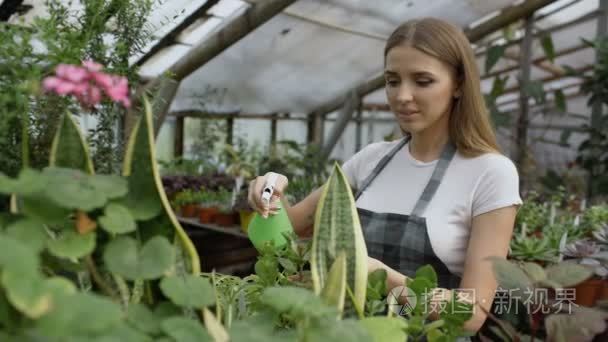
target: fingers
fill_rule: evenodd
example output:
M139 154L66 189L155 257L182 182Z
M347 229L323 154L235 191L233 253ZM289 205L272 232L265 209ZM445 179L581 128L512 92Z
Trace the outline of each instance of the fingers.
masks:
M249 183L248 200L250 207L264 217L268 217L268 215L276 215L281 208L280 198L287 184L287 179L284 175L277 174L273 190L273 194L269 202L264 201L262 198L262 193L264 188L267 184L269 173L264 176L259 176L257 177Z

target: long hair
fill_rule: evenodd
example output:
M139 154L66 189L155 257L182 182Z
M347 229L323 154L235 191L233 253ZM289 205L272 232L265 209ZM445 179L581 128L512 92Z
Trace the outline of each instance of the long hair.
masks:
M447 22L433 18L425 18L408 21L401 25L391 34L386 43L384 54L385 61L388 53L395 46L404 45L413 47L446 63L454 68L456 76L456 81L460 90L460 96L454 100L449 121L449 137L460 153L467 157L473 157L486 153L500 153L500 149L497 143L494 129L490 121L489 114L481 91L479 71L473 51L467 38L461 29Z

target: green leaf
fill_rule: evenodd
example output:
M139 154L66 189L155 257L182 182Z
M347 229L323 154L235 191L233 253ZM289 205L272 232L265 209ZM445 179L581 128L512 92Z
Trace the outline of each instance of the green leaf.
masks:
M430 283L432 288L433 287L437 287L438 280L437 275L435 271L431 265L426 265L421 267L417 270L415 274L415 278L423 278L427 279Z
M338 341L367 342L372 340L372 338L366 329L355 320L350 319L346 320L339 320L334 322L330 321L319 321L315 322L308 327L306 333L306 340L313 342Z
M0 173L0 192L6 194L10 194L14 193L18 195L30 195L37 194L44 190L46 181L40 174L40 172L36 170L27 168L20 171L18 178L14 179Z
M101 336L91 339L91 336L84 336L82 342L116 342L120 341L137 342L146 342L159 341L158 339L154 339L154 340L150 337L131 327L125 323L121 322L111 330L106 332Z
M366 295L368 299L380 300L386 295L388 291L386 285L387 274L386 270L382 269L378 269L369 274L368 279L368 287Z
M115 175L94 175L90 177L90 183L98 192L103 193L105 197L109 199L113 199L121 197L126 195L128 191L128 185L127 180L122 177Z
M545 279L546 279L547 276L543 268L539 265L535 263L529 262L527 262L523 264L523 270L534 283L539 282Z
M350 185L340 166L336 163L329 179L324 186L317 208L314 229L310 263L314 292L319 295L326 283L329 269L341 251L346 252L346 270L347 286L352 290L355 308L364 308L367 285L368 272L367 268L368 256L357 209Z
M107 205L104 211L104 216L99 217L99 222L102 228L110 233L115 234L123 234L135 231L136 227L135 221L130 213L128 209L121 205L115 203L111 203Z
M26 245L12 237L0 235L0 266L4 272L5 271L9 270L20 273L37 274L39 265L39 259L37 253Z
M66 221L66 220L72 212L56 204L41 194L41 195L26 197L21 197L22 202L21 203L20 210L27 216L50 225L59 225Z
M546 270L547 278L552 281L561 284L563 288L571 287L580 283L587 279L593 275L593 271L590 269L581 265L569 262L565 262L550 266Z
M139 303L129 305L127 313L127 322L132 326L140 331L148 334L157 335L160 331L160 324L161 320L158 316L153 313L144 305Z
M91 177L78 170L57 168L46 168L43 173L47 178L48 182L46 188L45 195L51 200L62 207L72 209L80 209L84 211L90 211L97 208L103 207L107 201L106 196L95 187L90 181Z
M165 319L161 324L162 330L169 336L176 340L176 342L199 342L212 341L211 337L201 324L193 320L180 317Z
M486 73L489 73L492 68L499 60L504 54L506 47L503 45L494 45L489 47L486 54L485 69Z
M533 287L532 283L524 271L514 264L502 258L496 257L487 258L492 261L495 276L499 285L506 290L511 290L510 294L512 294L514 298L525 298L523 293L531 293L525 291L533 291Z
M494 100L498 97L504 93L507 82L509 78L509 74L503 78L497 75L494 79L490 93L491 98Z
M580 307L575 305L571 312L550 315L545 320L547 335L547 340L552 341L563 341L592 340L594 336L605 331L607 327L606 321L608 314L597 309L592 308Z
M2 273L2 283L6 290L7 297L13 306L30 318L35 319L40 317L52 309L52 294L47 287L43 278L39 275L17 272L11 270L7 270Z
M335 317L338 313L335 309L324 304L320 298L306 289L286 286L287 287L273 287L265 289L260 298L260 302L273 309L278 313L290 313L298 317L313 317L318 318L330 316Z
M540 42L546 57L553 63L555 59L555 53L553 41L551 36L549 33L545 34L540 38Z
M62 117L53 141L49 158L51 166L79 169L89 174L93 174L94 170L88 147L78 125L73 118L71 114L65 113Z
M366 317L359 322L368 332L372 337L374 342L395 341L406 341L408 336L405 330L407 327L407 321L401 318L377 317Z
M174 259L173 248L166 238L158 236L151 239L139 250L136 241L130 237L120 236L108 244L104 252L103 258L106 265L111 272L119 274L129 280L146 279L155 279L160 277L171 268Z
M560 112L565 113L567 110L567 102L564 94L562 90L558 89L554 91L554 98L555 104L557 108Z
M247 318L243 320L237 320L230 326L229 330L230 342L277 342L292 341L295 339L288 339L282 338L275 333L274 318L273 316L266 313L261 313Z
M293 261L290 260L286 258L279 258L278 260L281 265L285 270L288 273L293 273L297 272L297 268Z
M66 230L57 240L48 240L47 245L50 253L60 258L77 259L91 254L95 248L96 242L96 235L94 231L86 234L79 234L75 231L70 230Z
M37 327L43 336L54 337L65 337L77 335L84 335L102 333L107 331L111 331L113 327L119 324L123 317L123 314L119 305L103 297L90 293L79 293L61 298L61 305L56 306L50 313L40 318L37 323Z
M42 224L42 223L29 219L22 219L8 226L6 230L7 235L21 242L25 245L37 252L43 251L47 238L47 235Z
M193 308L200 308L211 305L215 303L215 296L213 287L208 279L192 275L187 275L183 276L173 276L162 279L160 287L164 295L170 299L175 304L179 306Z
M324 287L321 293L321 297L326 304L330 306L336 307L339 313L343 313L346 290L346 254L341 251L339 255L336 259L330 270Z

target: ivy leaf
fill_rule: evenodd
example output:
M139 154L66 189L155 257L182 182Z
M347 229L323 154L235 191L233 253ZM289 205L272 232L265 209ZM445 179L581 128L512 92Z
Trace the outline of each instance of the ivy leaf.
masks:
M112 327L118 325L122 319L123 315L122 311L119 305L103 297L90 293L83 293L79 292L75 294L61 298L61 305L56 306L51 313L40 318L37 322L37 326L42 336L62 338L77 335L86 335L100 333L112 330Z
M99 218L99 222L102 228L110 233L115 234L123 234L135 231L136 227L136 224L129 210L123 206L119 204L113 203L109 203L106 207L104 211L104 215Z
M122 276L129 280L146 279L155 279L160 277L171 268L174 258L173 248L167 239L161 236L157 236L148 240L140 250L137 245L137 243L132 237L121 236L108 244L103 255L104 261L109 270Z
M78 234L77 232L70 230L64 231L62 236L55 240L48 240L47 245L50 253L60 258L75 259L83 257L92 253L95 248L96 242L96 235L94 231L86 234Z
M22 197L21 210L27 216L50 225L57 225L62 224L71 213L71 211L60 206L50 200L44 194L38 194L40 195Z
M22 219L8 226L6 233L9 236L21 242L33 250L39 252L43 250L47 239L47 235L41 222L30 219Z
M35 319L40 317L48 312L52 307L52 297L50 291L47 290L44 280L41 276L33 274L29 274L7 270L2 273L2 282L6 290L7 297L13 306L30 318Z
M93 188L94 188L101 193L108 199L113 199L121 197L126 195L128 191L128 187L126 179L116 175L91 175L90 178L90 182Z
M215 303L215 298L214 289L208 279L193 275L185 275L183 276L173 276L164 278L160 283L160 287L164 295L170 299L175 304L179 306L191 308L199 308L211 305Z
M492 68L499 60L504 54L506 47L503 45L493 45L488 48L486 55L485 65L485 69L486 73L489 73Z
M132 326L142 332L149 334L157 335L160 331L160 323L161 321L158 316L153 313L144 305L139 303L129 305L127 313L127 322Z
M553 41L551 35L548 33L541 37L540 42L546 57L553 63L555 59L555 53Z
M335 318L338 314L337 310L324 304L320 298L310 291L302 288L286 286L288 287L273 287L265 289L260 297L260 301L264 304L273 309L278 313L290 313L300 318L307 317L314 317L318 318L330 316Z
M407 327L407 321L401 318L391 317L366 317L359 322L368 332L372 337L374 342L393 341L406 341L408 336L405 330Z
M364 342L369 342L372 338L368 332L358 321L351 319L346 320L328 321L321 321L313 322L307 329L307 340L315 342L336 341L345 340L343 341Z
M106 196L94 186L90 180L90 176L79 170L49 167L44 170L44 174L47 178L48 182L45 193L48 198L62 207L72 209L80 209L84 211L90 211L104 206L107 200Z
M36 274L39 266L39 259L37 253L26 245L12 237L0 235L0 266L4 272L11 270L23 274L25 273L30 274Z
M164 320L161 325L163 332L174 339L178 342L199 342L212 341L211 337L201 324L193 320L180 317L175 317Z
M37 194L43 191L46 183L46 181L41 175L39 171L27 168L29 169L24 169L19 173L18 178L14 179L9 177L4 174L0 173L0 193L9 194L14 193L18 195L25 196Z

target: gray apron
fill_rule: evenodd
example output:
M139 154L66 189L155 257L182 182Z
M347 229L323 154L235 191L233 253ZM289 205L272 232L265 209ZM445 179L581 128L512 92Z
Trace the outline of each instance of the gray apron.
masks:
M369 256L377 259L399 272L409 277L413 278L417 269L425 265L431 265L437 273L439 287L450 289L459 288L461 278L450 272L446 265L437 257L432 248L427 229L426 219L422 215L435 194L442 180L446 170L456 151L455 145L448 143L444 149L428 183L410 215L404 215L392 213L380 213L358 208L360 220ZM362 194L392 159L405 145L410 140L406 136L386 155L380 161L369 176L365 179L355 195L355 200L359 198Z

